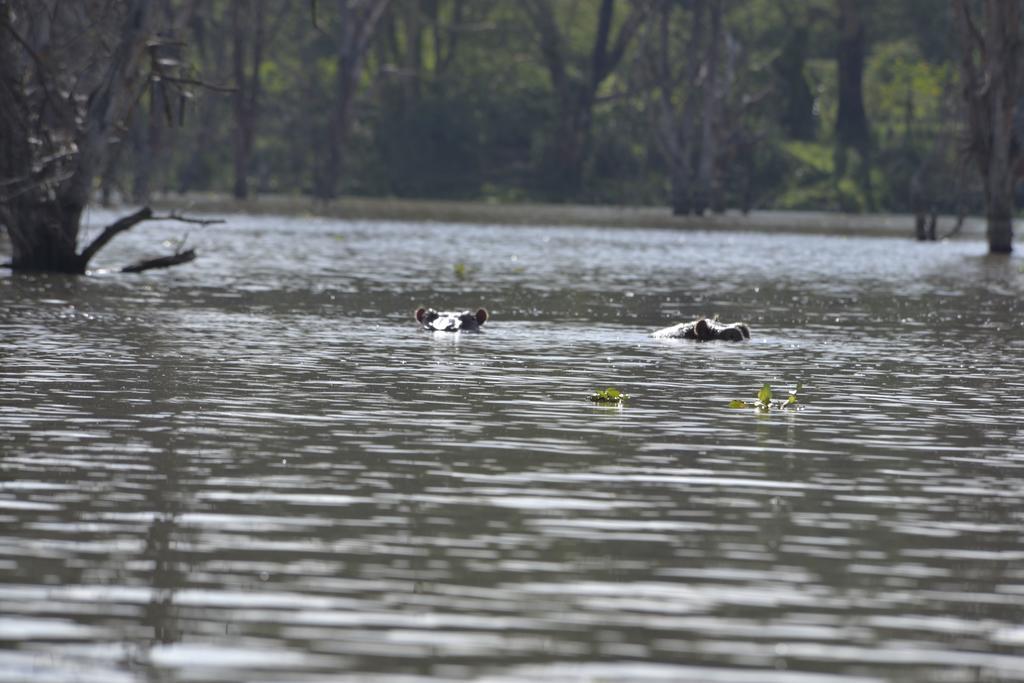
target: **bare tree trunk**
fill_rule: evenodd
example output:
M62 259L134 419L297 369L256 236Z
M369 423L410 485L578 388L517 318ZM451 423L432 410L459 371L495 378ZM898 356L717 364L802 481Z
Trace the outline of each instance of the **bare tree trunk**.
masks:
M696 0L692 7L692 27L686 50L685 81L687 91L683 104L678 130L678 154L672 168L672 207L674 215L686 215L694 210L695 202L694 193L695 189L694 144L696 124L695 112L702 61L700 57L700 45L703 34L703 22L706 6L705 0Z
M152 193L154 173L163 143L163 119L166 105L163 92L157 87L149 92L149 107L145 114L145 121L138 121L133 125L134 177L132 187L132 199L137 204L145 204L149 202Z
M53 115L63 126L74 127L74 147L63 147L52 171L37 171L36 153L28 143L29 139L52 138L52 132L39 129L46 123L36 118L16 67L23 61L14 54L16 29L3 9L0 28L0 128L3 132L5 152L0 163L0 180L4 181L4 201L0 203L0 223L6 227L12 243L12 267L16 269L84 273L89 258L76 252L81 215L90 198L94 179L101 166L110 138L132 104L141 80L141 64L149 35L150 1L135 0L127 9L105 71L91 91L83 111L76 113L77 100L48 98L49 105L61 104L63 108ZM44 88L56 88L58 83L44 83ZM40 78L53 77L48 73L41 73Z
M1021 9L1018 3L999 0L984 0L982 31L978 29L965 0L951 0L962 49L961 70L968 113L969 151L977 164L984 183L989 250L993 253L1008 253L1012 251L1014 195L1017 174L1015 170L1021 158L1020 142L1014 134L1014 116L1020 92L1021 28Z
M986 32L991 38L992 59L989 69L989 84L992 103L991 114L992 148L986 178L987 232L991 252L1008 253L1012 250L1015 176L1013 170L1016 155L1011 151L1015 144L1013 126L1015 110L1019 96L1020 28L1020 5L1015 2L997 2L990 0L986 5Z
M366 54L376 27L388 5L390 0L371 0L365 3L354 0L336 0L340 24L339 33L336 37L337 43L336 71L334 101L328 127L326 156L323 170L316 176L314 191L319 198L328 199L337 196L344 169L346 148L353 121L355 100Z
M243 200L249 196L249 179L254 140L260 111L261 82L260 78L265 42L265 0L231 0L232 64L235 86L233 105L235 120L233 169L234 173L233 196ZM248 37L251 32L251 44Z
M778 55L772 62L772 68L777 77L783 102L780 120L787 137L809 141L815 138L817 131L817 119L813 114L814 96L804 74L806 59L806 50L809 34L808 26L800 25L793 28L791 34L786 38Z
M856 177L869 209L875 208L870 178L870 128L863 102L863 76L866 47L865 27L861 16L863 0L838 0L838 28L839 36L837 60L838 74L838 108L836 124L836 136L838 145L836 171L838 176L845 172L845 149L852 146L860 156Z
M197 100L192 125L197 128L197 133L190 147L188 159L178 174L178 192L184 193L197 188L204 189L210 187L213 171L210 151L218 138L217 127L224 114L225 101L218 97L204 97ZM189 43L195 51L200 73L215 74L218 79L226 79L226 74L233 69L233 63L229 64L229 59L233 59L233 47L221 38L227 29L218 21L218 15L212 10L207 13L200 12L193 15L188 24L190 34ZM230 6L226 20L230 22Z
M5 0L0 6L0 139L0 223L8 232L12 245L11 267L16 270L39 270L83 274L91 259L115 236L143 221L155 218L147 207L106 227L97 237L79 251L78 239L82 212L92 196L95 177L102 170L112 142L124 127L151 74L161 73L161 90L174 75L160 53L160 41L153 41L151 0L110 3L111 13L86 26L80 25L81 14L54 10L35 0ZM82 70L55 67L70 64L88 65Z
M711 0L710 7L711 31L707 49L706 74L703 84L702 95L701 145L694 204L694 211L700 216L710 205L715 204L715 196L719 190L717 173L718 149L715 126L718 122L720 103L720 50L722 39L722 7L721 0Z

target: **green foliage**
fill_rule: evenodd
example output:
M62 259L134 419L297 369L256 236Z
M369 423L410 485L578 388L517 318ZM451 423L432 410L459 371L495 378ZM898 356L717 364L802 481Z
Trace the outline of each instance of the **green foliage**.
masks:
M658 137L662 96L649 72L650 56L657 56L660 13L639 29L616 69L600 85L593 108L574 115L589 126L577 139L582 157L580 178L568 178L555 150L566 138L565 104L587 96L582 89L592 64L599 2L549 2L562 40L567 87L558 92L532 18L522 3L395 0L382 18L366 56L354 106L355 122L341 155L344 162L343 193L363 195L515 201L544 200L624 204L664 204L668 195L669 159ZM723 206L815 210L909 210L910 180L926 163L935 167L927 179L930 204L949 212L957 201L947 189L967 184L956 177L957 61L948 5L922 0L877 5L865 14L867 47L862 91L873 138L867 167L852 149L837 157L833 130L837 111L835 0L780 3L769 0L740 0L725 4L725 22L730 41L720 109L713 126L719 142L718 176ZM310 193L330 151L326 144L336 101L339 13L321 2L318 30L310 30L308 7L276 1L267 3L273 22L260 67L259 113L248 177L254 192ZM183 128L161 133L162 157L154 165L154 190L223 191L232 189L236 132L234 94L199 88ZM195 33L184 38L198 80L228 87L234 85L232 22L227 0L213 0L196 10ZM679 116L686 101L696 106L692 158L700 157L700 89L685 82L687 51L694 27L692 3L666 3L673 88L667 97ZM129 161L151 158L146 97L124 143ZM120 188L132 187L133 163L124 163L111 181ZM611 36L623 26L632 4L617 1Z
M832 149L830 145L819 143L794 140L781 143L782 149L801 165L805 167L803 178L809 179L814 173L819 178L831 176L834 171Z
M932 64L924 60L914 44L908 38L881 45L873 51L866 66L864 94L868 117L884 139L911 134L914 128L926 128L941 121L943 100L948 96L952 80L952 64Z
M607 405L620 405L629 398L629 395L625 394L614 388L609 387L605 389L596 391L588 397L590 401L600 404Z

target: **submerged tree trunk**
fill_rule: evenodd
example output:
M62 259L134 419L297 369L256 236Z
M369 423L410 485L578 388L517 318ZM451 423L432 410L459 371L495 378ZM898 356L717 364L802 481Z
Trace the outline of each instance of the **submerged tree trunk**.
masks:
M1021 8L1018 3L999 0L985 0L980 31L965 0L951 0L961 44L961 71L968 114L969 152L976 163L983 180L989 247L991 253L1008 253L1012 252L1014 195L1017 176L1016 169L1021 159L1021 144L1014 131L1014 119L1020 91L1020 62L1022 54Z
M46 102L59 107L50 120L38 115L34 108L34 81L41 78L48 89L61 86L45 66L39 65L39 51L26 55L18 51L29 42L5 16L0 32L0 80L4 91L0 96L0 122L5 140L0 172L6 200L0 203L0 222L7 228L12 244L12 269L84 273L88 258L76 252L80 219L114 127L122 123L138 89L140 67L149 34L150 2L135 0L125 13L119 32L119 41L109 55L109 66L91 91L83 111L78 109L79 103L71 94L55 102L51 95ZM43 151L41 140L54 140L73 135L73 144L57 144L57 149Z
M87 265L77 251L77 239L82 208L73 202L47 201L20 199L7 203L1 210L3 217L0 221L7 227L12 247L12 257L10 265L15 270L60 272L74 274L83 274Z
M91 198L97 173L103 168L110 146L124 128L149 76L148 67L163 69L151 25L152 1L138 0L110 6L120 9L87 26L80 25L81 15L35 0L0 3L0 140L0 224L9 232L12 248L11 268L83 274L92 258L116 235L153 216L147 208L106 227L99 236L79 251L78 239L82 213Z

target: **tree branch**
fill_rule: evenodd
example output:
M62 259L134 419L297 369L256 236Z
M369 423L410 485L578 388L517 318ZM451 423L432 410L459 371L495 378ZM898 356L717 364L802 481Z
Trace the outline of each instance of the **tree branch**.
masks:
M186 217L175 213L160 215L155 215L150 207L144 207L138 211L122 218L106 227L101 234L88 245L79 256L84 268L100 249L116 236L142 222L154 220L183 222L192 224L207 225L226 222L221 219L199 219Z
M148 207L144 207L138 211L122 218L106 227L101 234L86 247L79 256L84 267L98 251L117 235L133 227L139 223L151 219L153 211Z
M544 62L548 69L554 89L558 92L564 92L567 80L566 59L563 53L563 38L557 27L550 4L543 0L532 0L523 3L523 7L533 24L539 39L539 45Z
M165 268L193 261L196 257L196 253L194 249L188 249L188 250L170 255L144 260L122 268L121 272L128 273L137 273L152 269Z
M620 28L610 52L605 55L603 62L604 72L601 76L601 80L614 70L622 58L626 48L641 25L649 10L647 3L636 3L631 6L631 11Z
M200 219L183 216L175 212L162 215L153 215L148 220L174 221L200 225L203 226L215 224L222 224L226 222L224 219Z

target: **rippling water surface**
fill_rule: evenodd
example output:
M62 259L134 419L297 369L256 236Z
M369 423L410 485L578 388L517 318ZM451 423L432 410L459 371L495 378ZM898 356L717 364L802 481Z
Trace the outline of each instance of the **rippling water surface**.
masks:
M490 681L668 681L764 683L1024 681L1024 274L1021 259L988 259L980 242L918 244L904 240L631 230L479 227L232 217L227 225L191 231L202 257L191 265L139 275L110 273L181 227L142 226L107 249L88 278L0 275L0 681ZM755 338L744 345L651 340L649 331L703 314L750 322ZM481 334L435 335L418 330L411 313L418 306L487 308L493 315ZM726 407L732 398L752 399L765 381L783 389L804 383L801 412L764 415ZM609 385L633 395L624 408L595 407L586 396Z

